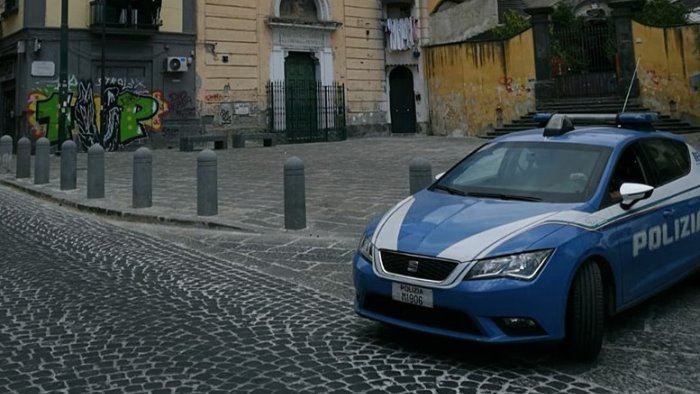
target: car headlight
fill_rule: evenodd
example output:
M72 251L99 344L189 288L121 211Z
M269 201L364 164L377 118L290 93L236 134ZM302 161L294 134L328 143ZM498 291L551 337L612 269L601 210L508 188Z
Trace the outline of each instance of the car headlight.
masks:
M536 276L546 261L553 251L550 249L498 257L478 261L470 270L464 280L475 279L480 279L504 277L526 280L531 280Z
M374 246L371 241L371 237L370 239L365 233L361 239L358 247L358 251L365 259L371 263L374 262L373 258Z

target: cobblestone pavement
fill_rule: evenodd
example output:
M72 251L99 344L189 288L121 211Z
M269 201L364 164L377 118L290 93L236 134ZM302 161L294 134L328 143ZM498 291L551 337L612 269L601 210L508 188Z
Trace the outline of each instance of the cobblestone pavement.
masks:
M43 392L164 392L276 392L561 393L696 393L700 376L700 286L689 281L614 320L598 363L573 365L557 357L550 347L483 347L390 329L354 316L349 294L338 291L346 281L341 273L324 288L310 286L293 273L299 272L318 278L324 269L340 272L349 264L344 240L334 244L296 234L254 235L130 224L119 227L0 187L0 392L38 393Z

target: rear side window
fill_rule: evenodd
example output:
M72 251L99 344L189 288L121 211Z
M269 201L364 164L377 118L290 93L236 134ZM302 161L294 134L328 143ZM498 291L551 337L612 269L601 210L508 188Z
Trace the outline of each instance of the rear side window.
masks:
M652 186L657 187L661 186L684 176L690 172L690 159L689 152L685 143L679 141L658 139L651 139L642 142L643 148L648 157L654 174Z

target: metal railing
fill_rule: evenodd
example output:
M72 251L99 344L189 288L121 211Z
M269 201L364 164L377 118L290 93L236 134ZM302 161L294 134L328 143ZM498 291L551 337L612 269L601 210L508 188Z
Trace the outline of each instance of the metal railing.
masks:
M105 26L110 29L127 29L136 30L155 31L159 30L160 24L160 9L151 6L144 8L120 7L110 4L104 0L95 0L90 2L91 18L91 28L100 28L104 22Z
M345 96L343 84L334 83L326 86L319 83L304 81L274 81L267 84L269 120L269 129L274 132L285 133L287 142L292 143L332 141L346 140Z

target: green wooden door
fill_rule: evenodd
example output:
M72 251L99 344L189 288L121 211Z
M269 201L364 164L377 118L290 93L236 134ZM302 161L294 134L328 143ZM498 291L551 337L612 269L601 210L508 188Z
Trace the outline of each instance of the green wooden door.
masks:
M316 79L316 65L309 53L293 52L286 58L285 67L285 84L286 130L288 142L312 142L325 140L325 134L318 131L318 113L317 109L318 101L318 85Z
M392 133L416 133L416 111L414 85L412 72L407 67L398 67L390 73L390 97L391 125Z

